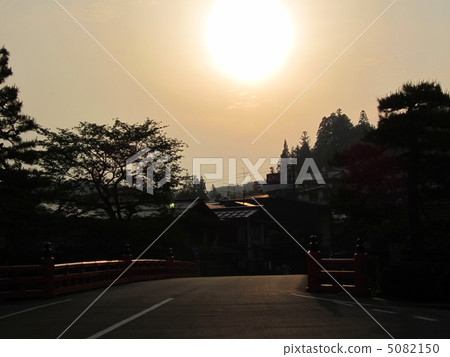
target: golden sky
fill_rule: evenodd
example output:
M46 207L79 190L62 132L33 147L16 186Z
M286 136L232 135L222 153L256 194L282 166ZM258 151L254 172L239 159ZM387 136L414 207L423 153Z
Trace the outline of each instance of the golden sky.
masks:
M377 124L376 99L395 90L406 81L438 80L445 90L450 88L450 24L448 20L450 5L449 0L398 0L360 37L362 32L394 1L374 0L282 0L278 2L290 19L292 43L281 63L265 77L250 81L232 75L219 66L208 42L208 23L216 0L57 0L79 22L80 26L53 0L2 0L0 4L0 41L11 53L10 63L15 75L8 81L20 87L25 113L34 117L42 126L69 128L81 121L106 123L117 117L127 122L142 122L147 116L168 125L167 133L188 143L183 166L191 170L192 157L223 157L226 171L229 157L249 157L255 162L258 157L279 157L285 137L291 146L297 143L302 131L307 130L313 143L320 120L340 107L356 124L360 110L365 109L372 123ZM268 37L272 32L254 25L252 16L248 15L251 34L246 41L261 41L259 34ZM268 130L253 144L254 139L306 89L304 95ZM152 95L199 143L198 145L147 93ZM225 31L236 32L237 22L231 18ZM236 8L235 14L243 13L238 1L230 1ZM281 25L275 21L267 24L277 30ZM84 27L98 42L89 37L80 25ZM355 39L359 39L347 51L342 53ZM268 171L268 160L261 171ZM248 36L246 28L237 30ZM117 64L99 45L115 58ZM238 174L242 172L242 165L238 165ZM227 181L214 183L219 187Z

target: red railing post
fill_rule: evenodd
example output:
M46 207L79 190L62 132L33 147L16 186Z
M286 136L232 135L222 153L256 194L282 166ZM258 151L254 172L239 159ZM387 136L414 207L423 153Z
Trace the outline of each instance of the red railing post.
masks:
M319 292L321 284L320 281L320 277L321 267L316 263L321 261L321 256L318 245L318 240L316 236L311 236L310 239L307 261L308 276L307 283L308 284L306 290L309 292Z
M175 262L172 248L169 249L169 254L166 260L166 262L168 270L168 277L172 278L177 276L176 275Z
M123 255L122 256L123 264L123 268L126 269L132 264L132 257L130 245L128 243L124 245ZM130 282L133 281L133 275L131 267L125 274Z
M358 238L357 241L356 251L354 255L355 271L355 293L361 296L369 296L368 271L368 257L366 252L364 248L362 239Z
M54 259L52 255L52 250L50 241L49 242L44 243L44 252L42 260L43 285L43 291L44 295L49 297L55 295L55 272Z

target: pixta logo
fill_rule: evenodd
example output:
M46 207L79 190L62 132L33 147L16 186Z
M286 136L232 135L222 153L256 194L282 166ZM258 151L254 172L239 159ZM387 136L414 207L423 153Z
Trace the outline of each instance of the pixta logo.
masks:
M144 191L144 181L146 192L153 195L154 189L154 174L157 169L161 168L168 163L171 157L170 155L164 155L158 151L152 151L147 147L126 160L126 181L128 186L135 187L140 190ZM203 176L208 180L222 180L224 177L224 158L193 158L193 184L199 184L200 180L199 178ZM305 180L310 181L314 180L319 184L326 184L317 166L312 158L306 158L303 162L294 184L302 184ZM253 177L259 184L267 184L259 170L266 160L266 158L260 158L254 163L248 158L239 158L249 172L240 184L247 182ZM297 158L270 158L270 164L275 164L279 167L280 180L280 184L288 184L289 165L297 165ZM237 179L237 158L228 158L228 184L238 184ZM165 171L164 177L157 182L157 187L160 187L171 180L171 167L168 165L164 167ZM213 165L216 171L202 174L201 169L202 165Z
M129 187L134 187L133 180L135 178L135 187L139 190L144 191L144 181L146 181L145 187L148 194L153 194L154 190L154 174L157 169L162 167L170 160L171 156L169 155L164 155L158 151L152 151L148 148L145 148L126 160L126 182ZM157 182L157 187L160 187L170 181L171 173L171 166L168 164L165 168L165 173L163 178Z
M215 172L205 173L202 175L208 180L219 180L223 179L223 168L224 158L193 158L193 171L194 183L198 183L201 176L201 165L215 165ZM326 184L316 164L312 158L306 158L303 162L294 184L302 184L305 180L310 181L315 180L319 184ZM249 158L240 158L241 161L249 172L240 184L247 182L253 176L258 183L263 184L267 183L259 171L261 167L265 162L267 158L259 158L254 165ZM275 164L279 166L280 180L280 184L288 184L289 165L297 165L297 158L270 158L270 164ZM229 158L228 163L228 183L233 185L238 184L237 179L237 158Z

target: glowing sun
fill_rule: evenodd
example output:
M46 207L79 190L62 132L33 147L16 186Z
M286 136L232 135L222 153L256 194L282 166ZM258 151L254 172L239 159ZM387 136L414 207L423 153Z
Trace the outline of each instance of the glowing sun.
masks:
M252 81L260 79L272 72L282 63L290 49L292 42L292 25L290 17L285 8L277 0L218 0L213 6L207 25L207 42L216 61L223 70L240 79Z

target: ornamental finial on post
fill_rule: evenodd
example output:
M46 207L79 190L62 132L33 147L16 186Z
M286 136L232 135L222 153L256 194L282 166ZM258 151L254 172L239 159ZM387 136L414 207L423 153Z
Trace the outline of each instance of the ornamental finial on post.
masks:
M364 243L362 238L358 237L356 241L356 248L355 253L358 254L364 254L366 252L365 249L363 242Z
M315 235L311 235L310 238L309 247L309 251L312 252L318 252L319 250L319 241L317 236Z
M123 255L131 255L131 245L129 243L125 243L123 246Z
M53 254L52 243L50 242L45 242L43 245L43 253L42 258L45 259L53 258Z

